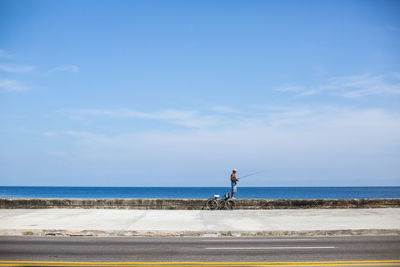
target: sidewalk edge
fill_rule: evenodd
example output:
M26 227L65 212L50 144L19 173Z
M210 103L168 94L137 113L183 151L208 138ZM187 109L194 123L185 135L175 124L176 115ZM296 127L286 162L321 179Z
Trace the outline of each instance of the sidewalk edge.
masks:
M69 230L47 229L17 229L0 229L0 236L48 236L71 237L81 236L90 237L200 237L207 238L230 237L316 237L339 236L400 236L400 229L354 229L332 230L317 230L295 231L288 230L270 231L131 231L109 230L105 231L101 230Z

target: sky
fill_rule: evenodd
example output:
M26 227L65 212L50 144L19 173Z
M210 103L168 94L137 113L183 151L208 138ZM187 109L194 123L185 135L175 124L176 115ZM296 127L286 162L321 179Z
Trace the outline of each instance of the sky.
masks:
M0 185L7 186L227 186L232 168L238 168L238 176L258 171L263 172L240 182L240 186L400 186L400 2L383 0L309 1L119 1L60 1L0 0Z

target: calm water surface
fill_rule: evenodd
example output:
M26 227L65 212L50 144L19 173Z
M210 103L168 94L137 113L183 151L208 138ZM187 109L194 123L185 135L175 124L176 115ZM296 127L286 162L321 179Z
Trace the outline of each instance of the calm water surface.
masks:
M226 192L230 192L230 188L226 187L20 187L0 186L0 198L7 198L99 198L162 198L166 199L171 198L208 198L216 194L222 194ZM270 199L335 199L358 198L400 198L400 187L238 187L237 198Z

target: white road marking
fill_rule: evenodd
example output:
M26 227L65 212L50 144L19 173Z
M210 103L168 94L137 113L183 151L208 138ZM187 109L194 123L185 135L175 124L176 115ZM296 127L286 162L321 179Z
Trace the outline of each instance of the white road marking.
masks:
M318 239L208 239L206 240L201 240L204 242L260 242L277 241L314 241Z
M207 247L204 249L213 250L273 250L296 249L333 249L337 247L332 246L328 246L326 247Z

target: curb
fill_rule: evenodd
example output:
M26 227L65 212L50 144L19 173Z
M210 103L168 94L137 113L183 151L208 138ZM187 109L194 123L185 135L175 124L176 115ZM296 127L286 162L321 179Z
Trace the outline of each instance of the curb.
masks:
M189 237L208 238L231 237L318 237L341 236L400 236L400 229L355 229L333 230L327 230L285 231L218 231L214 232L198 231L121 231L85 230L54 230L56 229L26 230L21 229L19 230L0 230L0 236L31 236L40 237L44 236L65 237L137 237Z

